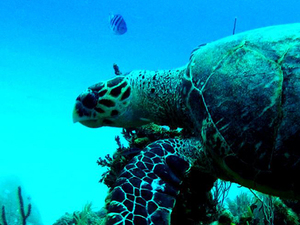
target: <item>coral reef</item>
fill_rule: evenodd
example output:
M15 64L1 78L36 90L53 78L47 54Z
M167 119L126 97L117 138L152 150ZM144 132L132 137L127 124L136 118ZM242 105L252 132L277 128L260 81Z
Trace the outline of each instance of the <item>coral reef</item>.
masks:
M233 222L233 217L232 213L228 210L225 210L221 212L217 221L212 222L210 225L236 225Z
M81 211L75 211L73 214L67 213L57 220L53 225L104 225L104 218L106 214L106 213L105 209L99 210L101 211L95 212L92 208L92 203L87 203L83 208Z
M43 225L39 212L35 204L34 205L31 198L25 191L24 187L21 183L19 178L15 176L4 176L0 178L0 207L1 211L0 220L0 225L28 225L32 224L37 225Z
M297 215L300 215L300 201L291 200L283 199L282 198L283 203L288 207L292 209Z
M96 161L99 166L105 167L109 170L102 174L102 179L101 177L100 182L102 182L110 188L114 185L117 178L124 167L134 156L138 154L141 150L136 148L126 148L121 144L120 139L118 136L115 139L117 143L118 147L116 151L113 156L107 155L106 155L104 159L100 158Z
M127 142L128 140L129 147L125 148L120 141L120 137L117 136L115 139L118 146L116 151L113 156L106 155L104 159L100 158L97 160L97 164L103 167L107 167L108 171L103 174L99 182L102 182L110 188L114 186L116 180L121 171L127 163L145 147L150 143L160 139L173 138L180 135L180 132L176 130L170 130L166 128L153 124L149 124L136 129L123 129L122 134Z
M177 203L172 214L172 225L182 224L191 225L209 224L230 225L236 224L241 225L298 225L299 221L298 216L278 198L274 201L275 198L252 191L247 193L243 192L235 197L235 199L227 199L231 185L231 183L218 180L208 174L201 174L197 168L193 168L184 180L180 190L180 194L177 199ZM113 188L116 180L123 167L148 144L157 140L167 138L182 137L186 135L184 130L181 131L168 129L154 124L152 124L136 129L123 129L122 134L129 144L129 147L125 148L121 143L119 137L115 137L118 147L113 156L106 155L104 159L99 158L97 162L100 166L108 167L108 171L103 174L100 181L107 185L109 188ZM225 206L225 199L227 200L227 206ZM201 180L201 186L199 186L199 180Z
M255 204L253 202L253 198L249 193L243 192L238 195L237 195L235 199L227 199L227 206L229 210L232 214L234 218L233 221L238 224L246 224L251 222L253 218L252 208L256 208L251 205Z
M28 204L27 208L27 212L24 211L26 210L25 208L22 194L22 190L20 186L18 186L18 197L20 209L21 218L20 219L22 225L26 225L28 223L26 222L31 213L31 204ZM2 209L1 217L2 219L3 225L8 225L6 217L5 207L3 204Z
M1 216L3 224L3 225L7 225L7 222L5 210L5 206L2 206L2 211Z
M290 208L278 197L274 197L250 190L249 193L243 192L235 197L237 198L227 200L227 207L232 213L234 217L234 222L239 225L299 225L299 218L295 212Z
M216 179L208 174L200 173L194 168L190 172L188 176L184 179L180 189L180 193L177 198L175 207L172 213L172 225L180 225L182 224L189 225L208 224L215 220L218 216L217 205L216 201L214 201L213 196L210 190L211 190ZM199 185L199 180L201 180L201 185Z
M180 190L180 194L177 199L177 203L172 214L172 221L174 221L173 225L181 224L194 225L204 222L204 224L208 224L218 217L217 208L218 201L214 200L212 193L210 191L212 188L216 179L208 174L200 173L199 169L195 167L190 172L188 176L184 180ZM120 142L120 137L115 137L118 147L113 156L106 155L104 159L100 158L97 160L98 165L103 166L108 168L108 171L103 174L100 181L107 185L111 190L114 186L115 182L121 171L128 162L144 148L150 143L160 139L172 138L186 135L184 130L171 129L153 124L143 126L137 129L123 129L122 134L129 144L129 148L125 148ZM202 181L199 187L199 178ZM107 200L110 199L108 195Z
M27 212L25 212L25 208L23 200L21 187L19 185L18 190L18 197L20 204L20 209L21 215L22 225L26 225L27 218L30 216L31 212L31 204L28 204L27 208Z
M299 225L299 217L296 215L300 213L300 203L296 201L283 200L251 190L247 192L242 192L233 199L228 199L228 193L232 183L219 180L208 174L202 173L195 167L190 172L188 176L184 178L176 204L172 214L172 225L276 225ZM123 146L118 135L115 139L118 147L113 155L107 155L103 158L97 159L97 164L108 169L102 176L100 181L107 185L110 191L114 187L116 180L125 165L147 145L159 139L172 138L185 135L185 131L173 130L153 124L136 129L123 129L122 135L128 143L129 147ZM54 225L104 225L106 212L105 208L98 212L93 211L90 203L83 207L82 211L77 211L72 214L67 213L58 220ZM105 199L108 206L110 195ZM201 185L198 184L201 179Z
M169 129L166 127L160 126L153 123L150 124L146 125L140 127L136 129L123 129L123 130L122 134L127 141L128 141L130 149L131 148L139 148L143 149L147 145L151 143L161 139L173 138L184 135L184 132L177 129Z
M224 204L226 199L227 199L229 192L229 191L231 187L231 182L221 181L223 180L217 180L214 184L214 185L212 189L213 199L215 203L217 205L217 209L220 213L221 212L224 210Z
M275 198L274 205L274 224L291 225L299 225L299 218L297 214L290 208L280 199L279 198Z

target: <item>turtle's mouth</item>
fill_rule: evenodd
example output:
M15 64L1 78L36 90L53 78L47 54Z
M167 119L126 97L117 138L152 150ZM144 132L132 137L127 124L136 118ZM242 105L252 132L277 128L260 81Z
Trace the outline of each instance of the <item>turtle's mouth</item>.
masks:
M98 120L94 118L91 118L90 115L91 114L90 110L85 109L80 102L77 102L73 110L73 121L74 123L78 122L85 126L92 128L96 128L101 127L101 126Z
M83 121L80 121L78 122L85 126L91 128L96 128L101 127L97 121L98 120L87 120Z

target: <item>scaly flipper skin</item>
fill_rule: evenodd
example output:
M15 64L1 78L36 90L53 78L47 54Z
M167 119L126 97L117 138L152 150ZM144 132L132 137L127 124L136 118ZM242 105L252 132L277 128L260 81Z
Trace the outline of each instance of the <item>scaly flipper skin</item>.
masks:
M183 176L188 172L192 162L182 156L180 153L182 151L181 147L189 147L182 144L182 140L172 139L168 139L155 142L149 145L124 168L117 181L111 195L110 203L108 209L107 225L118 224L159 225L170 224L172 210L175 205L176 198L179 193L179 187Z

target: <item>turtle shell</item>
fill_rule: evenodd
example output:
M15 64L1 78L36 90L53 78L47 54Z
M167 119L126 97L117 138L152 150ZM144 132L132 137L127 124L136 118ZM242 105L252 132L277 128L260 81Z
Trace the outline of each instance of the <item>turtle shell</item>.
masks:
M290 24L259 29L231 36L206 45L193 52L187 71L187 77L193 84L188 98L188 102L194 122L208 151L216 161L221 171L226 170L230 180L234 180L252 187L261 187L261 189L274 189L274 195L278 192L287 192L293 190L300 190L300 180L296 178L300 172L300 38L300 24Z

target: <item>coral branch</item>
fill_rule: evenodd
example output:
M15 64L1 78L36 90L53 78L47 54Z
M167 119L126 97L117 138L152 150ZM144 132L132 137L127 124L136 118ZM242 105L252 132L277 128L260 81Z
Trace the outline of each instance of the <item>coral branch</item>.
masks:
M274 220L274 204L273 197L269 195L269 196L261 198L253 191L255 190L249 189L250 191L259 202L261 202L262 206L262 208L265 220L267 223L268 224L273 224Z
M20 205L20 209L22 218L22 225L26 225L26 221L29 216L31 212L31 204L28 204L27 211L27 213L25 213L24 203L23 200L21 191L21 187L19 185L18 187L18 196Z
M235 17L233 31L233 36L235 33L236 27L237 17Z
M113 64L113 68L115 73L115 75L121 75L122 74L117 64Z
M2 217L3 225L8 225L6 219L5 210L5 206L2 206Z
M221 180L217 180L214 184L214 186L212 190L213 198L214 201L218 208L218 210L223 211L223 207L225 199L228 197L229 192L231 185L231 183L230 182L226 182Z

